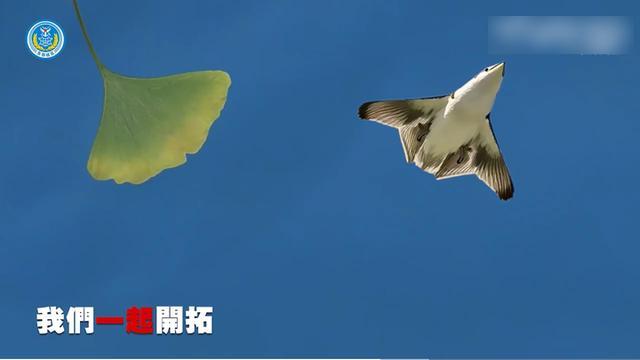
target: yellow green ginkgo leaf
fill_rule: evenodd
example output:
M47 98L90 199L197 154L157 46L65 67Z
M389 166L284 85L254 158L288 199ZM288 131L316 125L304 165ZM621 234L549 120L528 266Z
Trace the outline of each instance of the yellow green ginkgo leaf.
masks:
M87 164L88 172L97 180L113 179L118 184L129 182L135 184L142 183L166 169L178 166L186 162L186 154L196 153L205 142L210 128L223 109L231 82L228 74L222 71L207 71L191 72L156 78L139 78L123 76L110 71L100 62L90 42L76 2L74 1L75 10L90 51L99 69L104 82L104 105L99 127Z
M118 183L128 182L138 184L143 182L165 169L181 165L186 161L186 154L196 153L206 140L210 126L218 117L225 103L227 91L230 85L230 77L223 71L206 71L186 73L164 77L143 79L122 76L105 69L102 73L104 80L104 106L99 128L92 148L87 167L91 175L98 180L114 179Z

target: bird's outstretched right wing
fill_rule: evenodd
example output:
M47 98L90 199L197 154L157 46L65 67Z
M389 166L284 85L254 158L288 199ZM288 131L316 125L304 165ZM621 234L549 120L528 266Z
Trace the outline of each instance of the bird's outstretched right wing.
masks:
M489 115L487 115L486 121L481 127L479 135L474 141L476 153L473 159L473 163L477 177L483 181L487 186L494 190L501 200L507 200L513 197L514 189L513 183L510 174L496 140L491 124Z
M480 128L478 135L468 144L461 147L458 151L448 154L441 163L434 174L438 180L454 177L474 174L496 193L500 199L507 200L513 196L514 190L514 186L507 167L500 150L491 127L489 116L487 116Z

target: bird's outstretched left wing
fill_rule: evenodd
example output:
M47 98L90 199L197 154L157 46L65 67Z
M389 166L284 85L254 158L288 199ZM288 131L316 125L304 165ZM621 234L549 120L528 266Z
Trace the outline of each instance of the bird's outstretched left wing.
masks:
M446 107L448 100L448 96L438 96L436 97L402 100L373 101L362 104L359 109L359 118L372 120L398 129L405 156L406 161L410 163L414 161L414 157L423 143L429 133L432 124L438 114L442 115L442 110Z
M448 101L448 96L440 96L427 98L400 100L373 101L362 104L359 109L359 117L362 119L372 120L398 129L402 127L414 125L421 119L425 120L434 114L439 110L445 107Z

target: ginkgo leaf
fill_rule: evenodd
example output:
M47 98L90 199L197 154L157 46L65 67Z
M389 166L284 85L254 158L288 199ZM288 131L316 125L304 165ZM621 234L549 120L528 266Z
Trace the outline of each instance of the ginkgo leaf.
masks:
M139 78L123 76L107 69L99 60L89 39L76 2L74 1L75 10L90 51L97 65L104 82L104 99L102 116L96 137L87 164L87 168L92 177L98 180L113 179L117 184L126 183L140 184L166 169L178 166L186 162L186 154L197 153L206 140L210 127L219 116L225 104L228 90L231 83L229 75L222 71L199 71L154 78Z
M125 77L106 70L102 72L104 80L104 106L99 128L92 148L87 167L91 175L98 180L114 179L118 183L128 182L138 184L143 182L165 169L181 165L186 161L186 154L196 153L205 142L210 128L219 115L225 103L227 91L230 85L230 77L223 71L207 71L186 73L164 77L146 79Z

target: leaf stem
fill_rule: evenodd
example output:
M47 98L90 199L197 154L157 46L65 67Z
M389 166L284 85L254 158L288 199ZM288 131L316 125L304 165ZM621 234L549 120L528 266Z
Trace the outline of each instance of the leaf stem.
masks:
M83 35L88 46L90 52L98 68L102 73L105 67L99 59L94 49L87 32L85 25L81 16L77 1L78 0L73 0L73 4L75 12L81 28Z

